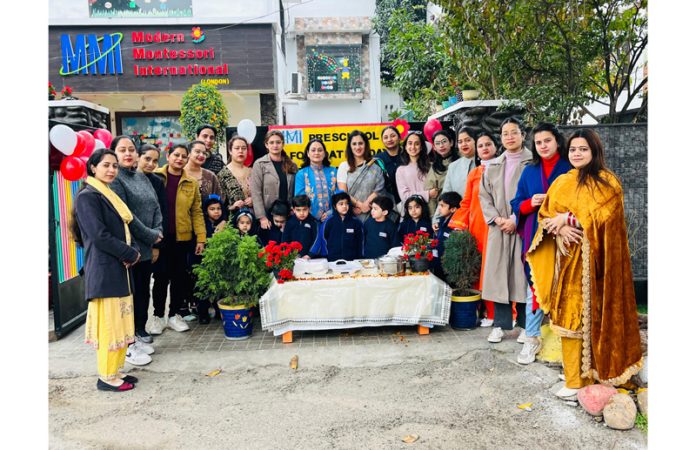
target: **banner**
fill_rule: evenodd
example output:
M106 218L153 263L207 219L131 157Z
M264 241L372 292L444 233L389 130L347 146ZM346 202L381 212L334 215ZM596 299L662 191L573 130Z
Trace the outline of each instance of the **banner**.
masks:
M336 168L342 162L346 160L346 148L348 135L354 130L359 130L367 134L370 150L372 155L385 149L381 139L381 130L392 123L364 123L360 124L334 124L283 126L269 126L269 130L277 129L283 133L285 142L284 147L285 151L300 168L302 164L306 145L313 138L321 139L325 145L328 152L331 165Z

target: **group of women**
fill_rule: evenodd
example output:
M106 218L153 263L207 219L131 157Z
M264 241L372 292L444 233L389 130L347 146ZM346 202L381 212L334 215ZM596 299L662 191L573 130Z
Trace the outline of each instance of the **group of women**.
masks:
M545 313L550 314L552 328L562 337L565 384L560 396L573 395L578 388L595 381L622 385L641 368L642 359L623 212L623 192L617 177L604 165L604 148L594 130L581 129L567 139L551 124L542 123L533 128L531 150L524 147L525 129L520 121L511 117L501 124L502 154L494 134L461 128L455 136L445 129L433 134L431 153L422 132L410 131L402 141L397 129L389 125L380 133L385 150L372 157L368 136L358 129L348 134L345 160L337 168L331 167L324 142L315 138L306 144L301 169L285 153L283 133L271 129L263 139L268 153L254 162L252 169L244 165L250 145L243 137L234 135L227 144L228 163L216 173L205 168L208 145L198 140L171 148L165 166L158 168L159 149L145 144L138 149L128 136L115 137L109 149L98 149L89 157L87 181L75 200L73 232L85 249L86 296L89 301L86 338L98 349L99 389L119 391L131 389L138 380L120 372L124 361L146 365L151 359L153 337L168 327L176 331L188 331L186 302L193 290L190 268L202 254L207 236L200 199L217 194L230 214L252 210L262 229L271 229L273 202L304 194L311 200L310 213L319 221L326 220L331 210L331 196L341 189L349 195L354 215L364 221L370 214L372 200L379 195L391 196L396 206L395 220L404 212L403 201L419 195L437 229L437 200L443 192L458 192L463 200L449 223L450 228L471 231L483 256L479 286L486 309L480 325L493 327L487 341L495 343L510 335L515 324L522 329L516 340L524 344L517 361L531 364L541 347L540 326ZM154 273L153 314L147 332L150 276ZM170 295L168 318L164 318L167 289ZM202 324L210 316L199 312Z

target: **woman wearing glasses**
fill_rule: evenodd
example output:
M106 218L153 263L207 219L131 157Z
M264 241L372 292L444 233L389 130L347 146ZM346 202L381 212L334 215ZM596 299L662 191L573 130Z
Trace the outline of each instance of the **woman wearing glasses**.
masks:
M501 135L505 152L499 157L490 163L483 175L479 195L482 212L488 227L486 258L484 270L485 274L482 289L482 297L495 303L495 317L492 331L488 337L488 342L499 343L505 335L504 330L513 330L512 303L517 303L517 325L523 329L517 340L520 344L525 342L525 305L527 294L527 283L521 258L522 240L516 232L517 219L512 210L510 202L515 196L518 183L524 164L532 159L532 153L523 146L524 133L521 121L511 117L503 121Z
M339 165L337 172L337 180L339 189L346 192L350 195L354 215L363 222L370 216L371 202L376 196L385 193L385 183L381 168L371 156L368 137L363 131L355 130L348 134L346 150L346 160Z
M550 187L539 211L538 218L541 225L537 230L527 255L539 304L544 311L549 312L553 331L561 337L565 385L556 395L560 397L574 396L579 388L597 381L603 384L622 385L641 369L643 363L630 258L623 206L623 189L617 177L605 166L603 146L597 133L587 128L573 132L568 141L570 163L575 168L558 177Z
M453 139L449 130L438 130L433 135L433 151L431 154L432 164L426 177L425 188L428 190L433 190L437 191L435 195L430 197L428 201L430 216L432 218L434 231L437 231L439 216L437 213L438 197L443 192L443 187L446 176L448 172L448 166L459 158L456 151L453 151Z

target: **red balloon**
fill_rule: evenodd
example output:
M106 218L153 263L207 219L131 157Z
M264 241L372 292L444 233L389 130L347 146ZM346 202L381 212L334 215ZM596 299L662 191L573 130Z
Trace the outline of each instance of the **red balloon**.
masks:
M76 181L82 179L85 173L86 165L80 158L72 156L68 156L61 162L60 167L60 171L64 178L70 181Z
M84 140L84 149L79 154L75 153L71 156L85 156L89 157L94 150L95 144L95 137L86 130L82 130L77 132L78 136L82 136Z
M78 158L85 163L85 167L87 166L87 162L89 158L90 157L84 156L79 156Z
M424 126L423 131L426 138L432 144L432 137L435 132L442 130L442 126L438 119L429 119Z
M247 154L246 158L244 162L244 166L251 167L254 161L254 156L253 149L251 144L249 144L247 150Z
M78 158L83 151L84 151L85 147L85 139L81 134L77 133L76 132L77 141L76 145L71 156L78 156Z
M113 139L113 137L110 131L106 129L98 129L93 132L94 137L99 140L103 142L107 148L109 147Z

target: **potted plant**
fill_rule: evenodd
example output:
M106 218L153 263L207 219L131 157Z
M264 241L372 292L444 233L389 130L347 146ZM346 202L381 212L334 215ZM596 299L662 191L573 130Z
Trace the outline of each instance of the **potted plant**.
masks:
M61 98L64 99L68 100L77 99L76 97L73 97L73 89L69 86L66 85L61 91Z
M402 248L403 258L409 261L412 272L424 272L428 271L430 264L434 257L433 250L438 246L438 239L431 239L429 233L420 230L413 234L407 234L404 238L404 242Z
M49 100L54 100L57 93L55 88L50 81L48 84L48 94Z
M474 100L478 98L480 94L478 88L474 83L466 83L462 84L461 89L462 90L461 95L463 100Z
M299 242L295 241L288 243L281 243L279 244L274 241L270 241L257 255L262 260L266 267L272 270L277 282L281 284L294 278L293 273L294 262L302 248L302 246Z
M261 248L254 236L240 236L238 230L229 225L213 235L207 242L201 263L194 266L193 271L197 278L196 297L217 301L222 315L225 337L231 340L247 339L252 334L252 307L258 304L259 299L268 288L271 280L265 265L258 255Z
M444 253L441 259L442 266L448 282L453 289L452 304L450 318L450 325L456 329L466 329L475 328L477 323L477 312L479 308L481 297L480 292L472 288L475 282L479 279L481 267L481 255L478 250L476 240L468 230L458 230L451 233L444 245Z

